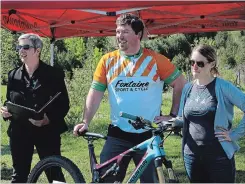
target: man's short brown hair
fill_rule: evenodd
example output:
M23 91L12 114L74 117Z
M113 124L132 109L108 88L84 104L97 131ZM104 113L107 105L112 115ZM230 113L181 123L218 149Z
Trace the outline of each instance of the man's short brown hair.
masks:
M142 32L141 39L143 35L144 26L143 21L138 17L136 15L127 13L128 14L123 14L118 17L116 21L116 25L131 25L131 26L134 31L137 36L139 32Z

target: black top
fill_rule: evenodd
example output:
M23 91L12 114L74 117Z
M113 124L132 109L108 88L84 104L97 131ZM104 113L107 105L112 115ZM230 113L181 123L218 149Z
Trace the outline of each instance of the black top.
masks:
M64 119L69 109L69 100L67 91L64 80L64 72L59 69L55 68L40 61L38 67L30 78L25 69L24 65L9 72L6 99L14 103L28 107L33 109L38 110L53 96L58 92L61 92L61 95L51 104L47 108L45 112L50 120L50 124L42 127L37 127L33 125L26 119L12 120L10 119L11 123L9 129L9 133L13 136L21 134L26 132L33 131L36 133L42 130L50 131L53 133L61 133L67 130L67 127L65 123Z
M184 153L189 154L201 152L200 153L211 151L214 152L219 152L223 150L221 147L219 142L214 133L214 123L215 115L217 104L217 99L215 93L215 78L211 83L202 86L194 84L186 100L184 110L184 114L189 123L188 128L189 126L186 140L186 144L184 146ZM210 145L213 149L210 149ZM207 147L209 149L204 149Z

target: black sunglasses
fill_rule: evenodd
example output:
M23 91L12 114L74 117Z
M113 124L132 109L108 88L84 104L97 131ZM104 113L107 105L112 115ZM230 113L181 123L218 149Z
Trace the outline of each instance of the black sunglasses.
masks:
M35 48L33 46L29 45L17 45L16 47L16 51L18 51L22 49L23 48L25 50L29 50L31 48Z
M191 60L190 61L191 66L194 66L195 62L196 63L198 67L203 68L205 66L205 62L201 61L197 61Z

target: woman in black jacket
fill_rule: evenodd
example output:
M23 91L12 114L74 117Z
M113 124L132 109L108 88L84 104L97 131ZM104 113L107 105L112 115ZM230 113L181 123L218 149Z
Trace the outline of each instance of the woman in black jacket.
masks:
M25 34L19 37L18 42L17 50L19 54L20 58L23 63L21 67L9 71L7 91L6 97L8 101L37 110L38 110L52 97L59 92L61 93L45 110L44 114L41 118L37 120L23 116L13 116L8 110L6 106L1 107L1 114L5 120L10 119L10 124L8 130L8 134L10 138L10 146L12 157L14 172L13 170L12 181L14 183L25 183L30 171L32 158L35 146L39 156L41 159L47 156L56 155L61 155L60 147L61 145L61 139L60 134L66 131L67 129L64 119L69 109L69 100L67 91L64 80L64 73L56 68L49 66L40 60L40 56L43 44L39 36L35 34ZM48 177L50 182L54 179L59 170L54 170L52 174Z

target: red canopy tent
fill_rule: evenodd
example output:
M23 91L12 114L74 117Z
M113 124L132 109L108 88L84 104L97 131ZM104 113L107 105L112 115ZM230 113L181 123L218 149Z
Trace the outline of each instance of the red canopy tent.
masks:
M18 1L6 0L2 0L1 17L1 27L12 31L25 33L28 32L35 32L42 36L57 39L76 36L108 36L115 35L115 21L118 15L127 12L138 14L144 20L148 33L152 35L167 35L175 33L184 33L205 32L225 30L238 30L245 29L245 1L169 1L120 1L116 0L112 1L48 1L50 0L38 1L22 0Z
M64 38L78 36L111 36L115 35L115 21L118 15L128 12L137 14L144 21L146 29L145 33L149 35L167 35L175 33L211 32L225 30L238 30L245 29L245 1L121 1L117 0L111 1L55 1L45 0L41 1L19 0L1 0L1 27L14 32L22 32L20 33L35 32L41 36L50 38L52 41ZM51 55L51 64L52 66L53 55ZM53 44L51 44L51 52L52 54Z

